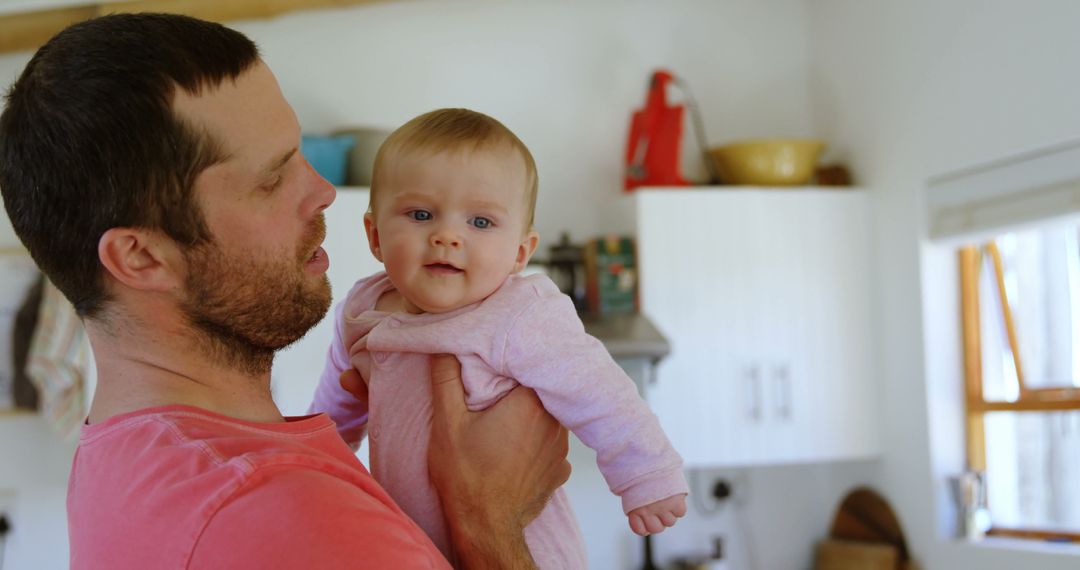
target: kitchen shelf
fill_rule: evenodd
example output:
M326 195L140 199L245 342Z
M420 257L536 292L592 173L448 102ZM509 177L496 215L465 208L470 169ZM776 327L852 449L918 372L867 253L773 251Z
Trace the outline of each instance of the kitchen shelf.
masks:
M646 358L654 362L670 354L670 344L649 319L639 313L602 316L582 314L581 318L587 333L601 341L612 357L617 360L625 358Z

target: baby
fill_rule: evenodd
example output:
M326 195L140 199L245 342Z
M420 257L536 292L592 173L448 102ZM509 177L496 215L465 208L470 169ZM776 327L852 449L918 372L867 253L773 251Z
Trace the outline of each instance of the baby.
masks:
M519 383L533 389L550 413L597 453L597 463L611 490L620 497L631 528L640 535L659 532L685 514L686 482L681 471L682 461L635 390L635 386L596 339L586 334L570 300L544 275L519 276L539 242L532 225L538 182L534 159L521 141L496 119L465 109L442 109L419 116L395 131L380 148L374 166L369 208L363 219L371 251L386 270L358 281L335 312L335 335L311 410L330 414L345 441L356 448L366 433L370 436L371 473L453 563L454 557L437 495L427 476L427 450L431 420L429 354L451 353L460 360L469 409L486 409ZM541 568L585 568L585 547L565 493L560 489L524 534L534 559ZM339 375L350 366L358 370L369 390L366 403L340 388Z

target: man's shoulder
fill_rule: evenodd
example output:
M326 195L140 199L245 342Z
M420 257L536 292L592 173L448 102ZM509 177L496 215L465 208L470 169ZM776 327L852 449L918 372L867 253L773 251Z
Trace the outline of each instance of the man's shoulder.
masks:
M164 412L137 414L85 430L74 461L68 500L73 559L92 560L97 567L134 567L121 562L139 560L143 567L169 567L195 552L220 551L226 544L244 540L285 540L308 528L348 522L353 517L360 517L361 522L347 524L347 533L356 533L360 524L381 523L402 528L404 516L341 441L324 415L267 428L255 423L236 421L191 409L171 409ZM318 542L319 537L305 537L307 543ZM123 552L123 560L110 558Z
M324 414L275 425L237 420L187 406L169 406L124 415L84 429L73 464L69 494L74 507L106 500L117 507L139 513L149 505L170 508L174 501L184 502L196 499L205 503L212 503L242 486L259 471L276 465L304 467L355 478L367 473L337 435L331 421Z
M299 464L278 463L259 468L213 515L201 533L193 550L192 567L202 567L203 560L227 567L265 567L269 564L279 567L305 566L322 568L373 567L441 567L445 564L438 552L423 533L400 509L370 476L355 480Z
M366 522L379 513L392 513L398 510L395 504L369 474L346 474L298 461L277 461L259 466L251 472L222 505L215 517L227 519L230 527L240 523L257 526L265 523L267 516L281 517L290 526L307 522L351 519L355 517Z

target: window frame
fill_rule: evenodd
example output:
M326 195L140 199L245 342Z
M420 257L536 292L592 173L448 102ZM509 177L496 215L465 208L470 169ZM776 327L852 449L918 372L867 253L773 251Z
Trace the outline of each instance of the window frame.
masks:
M964 246L958 252L960 275L965 399L965 431L967 467L972 470L986 472L986 458L985 415L991 412L1035 412L1080 411L1080 388L1029 388L1025 385L1015 328L1004 282L1001 254L996 244L992 241L982 246ZM1010 348L1013 354L1020 394L1014 402L986 401L983 391L981 323L980 311L979 281L985 255L989 256L993 266ZM988 535L1080 543L1080 531L1072 532L1049 531L1044 529L992 527Z

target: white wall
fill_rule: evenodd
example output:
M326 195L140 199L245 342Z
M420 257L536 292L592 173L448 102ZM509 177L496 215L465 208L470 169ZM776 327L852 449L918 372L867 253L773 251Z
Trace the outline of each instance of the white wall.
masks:
M539 164L541 183L536 225L548 243L566 228L578 239L605 230L630 230L632 220L604 214L617 206L621 184L621 160L630 111L642 104L648 73L663 64L688 80L704 112L711 143L767 135L811 136L804 4L800 0L744 1L611 2L409 2L328 11L236 26L256 39L308 132L326 132L345 125L395 126L424 111L443 106L468 106L491 114L506 123L529 145ZM750 483L742 518L754 540L739 534L734 508L709 516L693 512L679 526L655 539L657 559L707 552L710 536L719 531L727 535L733 561L749 561L752 542L758 569L808 568L813 543L826 533L833 509L847 487L873 480L873 467L840 465L760 469L743 474ZM593 452L577 444L571 451L575 472L568 489L585 532L592 568L632 568L639 559L639 545L594 465Z
M75 442L62 439L39 415L0 415L0 510L8 513L14 527L8 537L3 566L5 570L66 568L68 557L65 501L68 475ZM30 53L0 56L0 85L5 91L30 58ZM21 246L5 214L0 216L0 248Z
M0 416L0 509L7 513L12 523L12 531L8 536L3 566L5 570L66 568L68 558L65 502L67 482L75 442L61 440L40 417L35 415Z
M345 125L395 126L416 114L441 106L469 106L492 114L512 128L532 149L540 167L541 191L536 219L546 245L564 228L580 239L603 230L629 230L631 220L603 214L616 203L621 187L621 161L630 111L643 103L648 72L663 64L688 80L704 112L711 144L753 136L812 136L807 16L805 0L645 1L398 2L293 15L273 21L237 24L258 42L308 132L323 132ZM741 518L733 508L711 516L695 513L656 540L658 558L706 551L712 533L725 533L734 562L755 560L757 569L809 568L812 544L826 533L830 516L845 489L877 478L874 464L752 469L739 474L747 482ZM571 452L576 471L568 489L586 530L592 568L632 568L638 558L638 544L594 467L591 452L578 446ZM9 568L62 568L63 526L58 524L50 532L36 533L32 557L8 560ZM30 57L25 54L0 57L0 82L8 84ZM21 470L11 482L0 478L0 485L24 486L46 474L37 467ZM71 450L39 433L33 443L66 458ZM0 419L0 444L23 437ZM52 466L48 477L66 477L66 467ZM62 492L58 487L49 502L62 507ZM0 223L0 236L12 241L10 229ZM748 536L738 531L738 521L751 530Z
M972 546L951 541L952 521L943 477L961 468L963 445L959 411L961 386L957 335L955 261L949 248L924 242L923 193L931 176L1080 137L1080 77L1074 72L1080 49L1074 26L1080 19L1080 5L1067 1L1010 2L973 0L888 2L824 1L815 3L809 19L813 53L811 78L816 124L829 140L842 141L858 177L873 191L878 215L879 313L886 452L881 468L883 489L897 509L919 561L928 569L977 568L992 570L1075 568L1080 562L1078 548L1035 545Z
M803 0L650 1L519 1L398 2L349 9L321 11L237 26L257 41L307 130L320 133L345 125L397 126L416 115L437 107L464 106L486 112L505 122L530 148L538 162L541 186L536 220L544 245L558 238L558 231L568 229L579 239L598 232L599 215L620 193L624 145L631 111L643 103L648 76L653 68L665 65L688 81L702 107L712 142L772 134L811 135L805 48L807 44Z

